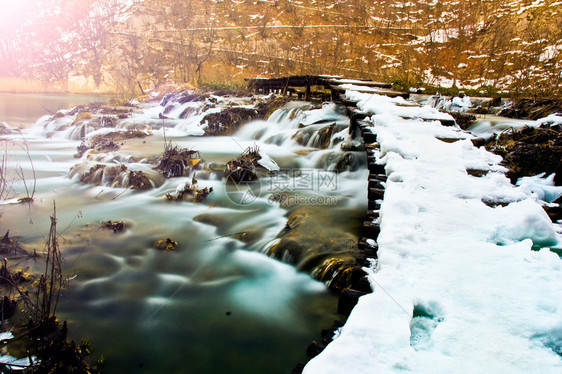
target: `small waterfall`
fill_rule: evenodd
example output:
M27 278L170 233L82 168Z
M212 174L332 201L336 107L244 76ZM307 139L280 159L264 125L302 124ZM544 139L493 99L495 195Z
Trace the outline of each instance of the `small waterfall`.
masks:
M313 109L311 103L301 102L290 102L273 113L267 121L254 121L242 128L236 135L243 139L255 140L270 144L297 149L304 147L308 148L325 149L332 148L343 140L342 133L349 125L349 119L341 113L340 108L332 104L325 105L318 109Z
M267 144L272 144L280 146L284 146L295 147L295 142L291 140L294 133L299 127L304 117L305 111L311 108L311 104L303 102L291 102L274 112L267 121L255 121L248 124L241 129L237 134L241 139L257 140Z

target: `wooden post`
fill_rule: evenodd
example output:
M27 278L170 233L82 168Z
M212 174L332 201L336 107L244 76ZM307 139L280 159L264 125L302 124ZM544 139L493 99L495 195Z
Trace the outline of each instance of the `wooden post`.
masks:
M285 83L283 89L282 94L284 97L287 93L289 82L289 78L287 78L289 77L285 78Z

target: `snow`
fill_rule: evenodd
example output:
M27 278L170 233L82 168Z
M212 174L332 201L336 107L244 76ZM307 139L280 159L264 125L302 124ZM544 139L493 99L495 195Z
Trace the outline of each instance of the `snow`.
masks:
M404 118L430 120L455 120L452 116L448 114L440 112L436 109L429 106L419 106L407 101L401 97L391 98L381 95L364 93L360 93L355 91L346 91L346 96L349 100L357 102L357 106L363 111L369 114L387 114Z
M548 116L544 118L537 120L538 125L539 124L547 124L558 125L562 125L562 114L558 113L556 113Z
M328 373L558 373L562 372L561 345L562 333L562 259L548 247L561 248L561 239L540 204L541 188L547 196L551 180L525 179L516 186L511 185L499 163L502 159L481 148L476 148L454 128L443 127L438 123L409 119L408 107L397 107L398 99L362 99L360 107L374 114L371 119L380 147L378 162L384 164L388 179L380 214L381 233L378 238L378 257L367 270L373 293L362 297L334 341L305 367L304 374ZM470 176L466 170L474 167L489 172L483 177ZM462 138L452 143L441 141L435 137Z
M550 203L562 196L562 186L555 186L554 181L555 174L551 174L551 175L545 178L543 173L538 175L529 177L524 177L519 179L516 184L528 190L528 194L534 194L539 201Z
M0 333L0 341L2 341L9 340L14 338L14 335L10 332L4 332Z
M31 363L29 359L30 358L26 358L18 359L14 357L7 355L0 355L0 363L3 364L8 364L6 368L16 371L24 370L26 365L27 366L31 366ZM32 357L34 363L38 362L37 361L36 357ZM10 364L14 365L16 366L10 366Z
M268 155L261 149L259 150L259 154L262 158L258 160L258 164L270 171L278 171L281 169L280 168L276 162Z

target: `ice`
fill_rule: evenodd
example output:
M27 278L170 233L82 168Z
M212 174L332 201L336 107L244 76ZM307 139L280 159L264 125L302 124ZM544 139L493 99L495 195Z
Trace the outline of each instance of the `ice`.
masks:
M541 206L540 200L553 198L559 192L550 190L552 180L538 177L520 180L519 186L513 186L506 177L500 158L474 146L454 129L444 128L437 122L425 122L413 118L399 100L354 93L347 96L359 99L359 107L373 114L371 121L379 143L378 162L384 164L388 179L380 213L381 232L378 238L378 259L366 270L374 292L361 298L335 340L318 356L310 361L304 369L304 374L327 373L562 373L561 347L562 337L562 259L551 248L561 246L559 234ZM459 141L446 143L437 138L456 134ZM466 169L478 169L486 172L482 177L472 176Z
M280 168L276 162L268 155L262 150L260 148L259 154L261 158L262 159L258 160L258 164L259 164L265 168L270 171L278 171L281 169Z

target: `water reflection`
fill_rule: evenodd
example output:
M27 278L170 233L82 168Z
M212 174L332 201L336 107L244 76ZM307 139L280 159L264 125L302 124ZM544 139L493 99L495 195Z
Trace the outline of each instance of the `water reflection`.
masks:
M13 128L18 127L22 127L26 128L33 124L37 119L44 115L53 114L62 109L68 109L75 106L98 101L104 101L108 99L109 95L85 94L52 94L38 93L34 94L24 93L19 94L15 93L0 93L0 122L6 122Z

